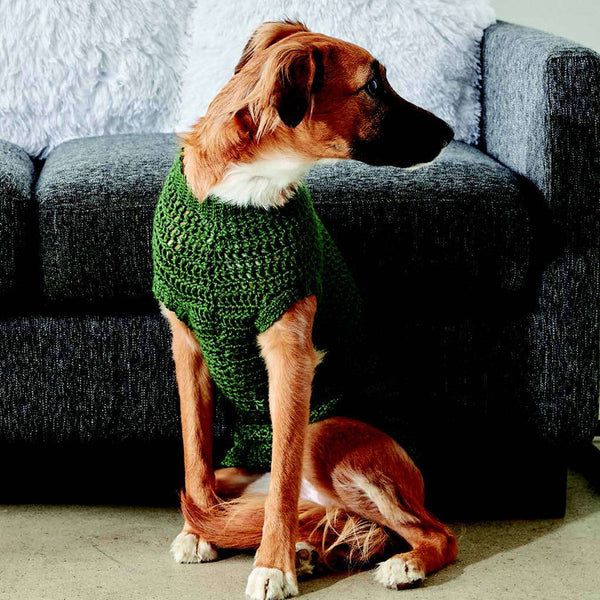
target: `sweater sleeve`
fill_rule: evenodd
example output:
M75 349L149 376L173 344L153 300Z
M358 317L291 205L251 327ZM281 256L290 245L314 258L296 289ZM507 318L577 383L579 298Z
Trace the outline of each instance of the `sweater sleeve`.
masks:
M190 260L185 254L185 248L181 251L181 245L185 246L187 240L193 241L192 233L197 229L197 222L192 220L187 204L194 203L184 179L180 159L177 157L165 181L154 211L151 246L153 274L152 281L152 291L155 298L182 321L188 325L188 309L185 292L189 277L187 265Z
M296 234L279 247L276 255L272 257L272 265L269 270L269 275L261 287L261 297L258 303L256 323L258 333L264 332L298 301L313 295L320 297L322 289L323 261L323 233L321 223L311 217L296 228Z
M277 290L272 294L265 298L259 309L256 321L256 326L258 333L262 333L268 329L283 316L285 312L289 309L297 302L312 295L320 296L320 286L314 277L308 278L304 279L298 277L298 280Z

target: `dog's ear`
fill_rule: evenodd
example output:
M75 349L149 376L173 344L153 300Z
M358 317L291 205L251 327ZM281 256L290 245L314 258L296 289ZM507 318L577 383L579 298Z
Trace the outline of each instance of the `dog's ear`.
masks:
M275 69L276 74L270 98L273 106L282 122L289 127L293 128L300 124L308 111L311 104L312 94L315 90L315 83L318 78L317 73L319 69L320 57L318 51L309 47L292 48L281 54Z
M298 32L309 32L308 28L300 22L287 20L276 22L265 22L256 29L246 44L241 57L233 73L237 74L256 53L269 47L277 42Z
M254 129L253 138L259 140L265 132L273 132L280 122L291 128L298 126L312 108L313 95L321 87L324 80L323 60L319 49L300 40L284 40L264 53L264 60L240 74L240 84L247 83L249 91L244 98L236 112L236 121L239 131L241 126L237 116L241 108L245 109Z

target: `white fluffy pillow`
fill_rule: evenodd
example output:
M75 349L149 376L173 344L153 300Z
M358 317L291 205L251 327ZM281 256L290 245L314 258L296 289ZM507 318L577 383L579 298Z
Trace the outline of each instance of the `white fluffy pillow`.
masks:
M362 45L386 65L390 82L403 97L435 113L454 127L457 139L473 143L478 140L480 108L479 91L480 61L480 43L484 29L494 22L494 12L488 0L199 0L192 18L191 43L187 67L183 76L180 130L188 129L205 111L209 103L230 76L252 31L263 21L290 18L302 21L312 30L344 39Z
M181 52L185 25L195 2L190 0L80 0L73 2L62 0L0 0L0 137L22 146L31 154L45 156L52 147L69 138L116 133L173 130L179 105L180 77L183 67Z

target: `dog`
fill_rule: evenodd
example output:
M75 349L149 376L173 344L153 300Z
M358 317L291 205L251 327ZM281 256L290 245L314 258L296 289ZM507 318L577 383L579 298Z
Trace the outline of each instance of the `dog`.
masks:
M383 66L361 47L308 30L301 22L265 22L253 33L231 78L190 132L182 135L182 154L162 193L181 204L175 213L172 204L157 210L153 240L155 259L155 293L172 331L172 347L180 400L186 488L180 497L185 526L170 548L176 561L184 563L215 561L219 547L257 550L245 593L253 600L273 600L298 595L297 578L321 568L368 563L379 557L400 538L408 547L377 565L375 579L391 589L409 588L456 559L458 546L453 532L424 508L424 480L414 463L396 441L370 425L341 415L310 422L312 377L324 356L313 347L313 328L321 302L311 286L303 297L292 297L282 311L249 321L243 312L223 349L215 342L234 317L218 308L225 293L250 294L259 283L248 278L221 283L224 272L235 274L238 264L226 245L215 242L224 236L214 225L227 215L228 237L242 231L249 216L285 229L288 218L311 230L304 237L329 240L301 187L301 178L312 164L323 159L355 159L370 164L408 168L432 161L453 138L453 130L441 119L401 98L388 84ZM264 429L249 427L243 453L233 454L227 467L214 472L212 462L213 397L227 387L235 395L236 378L247 366L241 357L233 365L221 363L240 346L239 327L260 322L250 340L261 360L248 366L262 371L266 382L264 403L272 424L270 472L263 475L233 463L253 455L253 431L261 441ZM289 257L298 273L315 254L297 256L296 249ZM197 278L180 284L179 297L171 290L189 271ZM194 227L201 228L206 240L196 240ZM221 321L212 323L207 315L212 309ZM198 308L191 301L202 296L204 304ZM190 231L193 241L185 242L185 231Z

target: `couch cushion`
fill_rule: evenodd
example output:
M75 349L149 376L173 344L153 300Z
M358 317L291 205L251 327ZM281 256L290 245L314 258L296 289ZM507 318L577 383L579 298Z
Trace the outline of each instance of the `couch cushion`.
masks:
M538 194L528 182L474 147L454 141L436 161L419 169L407 170L389 167L373 167L353 161L318 166L309 173L307 179L322 218L336 239L368 298L375 300L380 308L389 300L391 310L429 312L431 308L444 311L498 300L499 294L511 298L529 288L533 280L530 276L535 268L533 250L546 215Z
M34 283L35 277L32 273L33 259L35 252L36 237L33 233L34 206L32 192L35 170L34 165L26 152L15 144L0 140L0 299L17 298L29 285Z
M315 166L306 178L320 213L338 242L364 288L377 287L389 296L401 285L403 297L413 297L419 305L424 294L443 303L454 294L461 299L483 289L493 292L519 290L524 284L530 264L531 212L531 192L512 172L474 148L455 141L435 163L416 171L371 167L352 161ZM149 298L151 277L150 234L153 209L164 178L178 148L175 136L158 134L90 138L65 143L52 152L40 176L36 194L40 208L41 250L44 292L52 300L104 301Z
M39 177L36 192L39 208L43 293L49 300L81 300L90 302L129 298L136 299L149 295L151 283L150 234L154 206L163 181L178 151L177 137L167 134L133 134L96 137L73 140L59 145L49 156Z

